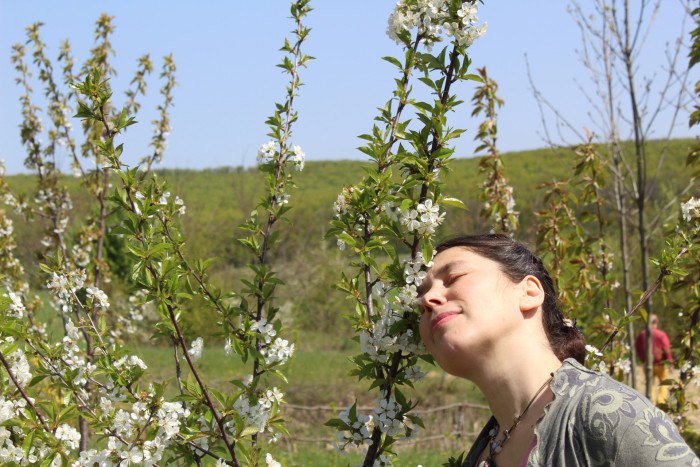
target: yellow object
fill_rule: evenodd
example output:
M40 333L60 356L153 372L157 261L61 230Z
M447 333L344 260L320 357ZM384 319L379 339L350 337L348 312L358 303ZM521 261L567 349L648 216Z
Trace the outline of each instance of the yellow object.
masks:
M654 365L653 370L652 402L656 405L658 405L666 402L668 397L668 386L660 384L665 380L668 379L668 365L662 363Z

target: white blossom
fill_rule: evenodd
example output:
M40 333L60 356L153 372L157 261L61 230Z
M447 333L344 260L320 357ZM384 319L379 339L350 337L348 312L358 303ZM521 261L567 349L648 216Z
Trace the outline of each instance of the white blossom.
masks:
M191 359L195 361L200 359L202 355L203 347L203 338L198 336L191 344L188 353Z
M416 365L410 366L405 369L405 378L410 381L416 382L425 378L426 374L425 372L421 371L420 367Z
M21 297L16 293L9 290L7 295L10 300L10 304L7 309L8 315L17 318L22 318L26 309L22 302Z
M405 279L406 284L414 284L417 286L419 286L428 273L424 269L424 264L421 256L415 261L407 261L404 267L404 271Z
M81 437L79 432L71 426L66 424L62 424L56 428L55 435L56 439L63 442L66 447L71 450L78 448Z
M588 359L589 355L592 355L596 357L602 357L603 355L601 351L596 347L588 344L585 344L585 349L587 353L585 358Z
M86 287L87 298L92 299L92 302L98 306L103 309L108 309L110 305L108 299L108 297L103 291L96 287Z
M684 221L689 223L694 218L700 217L700 199L694 198L696 197L691 197L689 200L681 205L682 216Z
M606 365L605 361L602 360L592 365L591 369L594 371L597 371L601 373L605 373L606 371Z
M224 351L225 355L227 356L231 356L235 353L232 346L232 342L230 338L227 338L225 342Z
M347 425L349 429L337 433L336 437L337 441L335 446L338 451L343 452L349 443L360 447L365 444L372 445L371 435L374 428L374 420L372 415L366 415L356 412L354 418L350 417L351 409L344 410L339 413L339 419Z
M631 363L630 359L626 358L625 359L621 359L617 361L617 365L622 371L625 375L630 374L631 370Z
M423 203L419 203L415 209L409 209L402 212L401 221L406 227L409 232L416 231L422 235L430 235L434 233L439 225L441 225L445 216L444 212L440 213L440 209L439 205L433 203L432 199L426 199Z
M416 28L423 37L423 41L429 51L435 42L442 40L441 35L451 36L461 46L468 47L475 40L483 35L486 30L486 24L477 25L477 10L474 4L464 3L456 13L450 11L450 2L446 0L399 0L389 17L387 31L388 37L401 44L400 34L404 31L410 31Z
M258 151L257 156L257 161L259 164L268 162L274 158L276 153L276 143L274 140L270 140L270 141L262 145Z
M184 215L186 212L186 205L185 205L183 200L178 196L176 196L174 202L175 205L179 207L176 212L176 213L180 215Z
M274 459L270 453L266 453L265 461L267 467L281 467L281 464L275 460Z
M293 161L297 168L297 170L302 171L304 167L305 163L305 154L299 145L294 145L292 149L293 155Z
M265 431L266 425L272 411L273 405L281 403L283 395L276 387L267 391L252 403L246 394L241 395L234 403L234 408L244 420L246 425L256 428L260 432Z
M258 332L264 340L266 344L270 343L272 339L277 334L272 324L269 324L265 318L262 318L261 320L253 322L250 327L250 330L254 332Z
M173 402L163 402L156 413L157 425L162 428L167 440L171 439L179 433L180 425L180 419L186 418L191 413L179 403Z
M158 204L162 205L166 205L168 202L168 198L170 198L171 194L170 192L164 192L159 199Z
M287 340L277 337L271 346L263 348L261 351L267 365L271 365L278 362L284 364L292 355L294 351L294 343L290 344Z
M9 237L12 235L13 231L13 224L12 220L6 217L3 217L0 221L0 237Z
M401 410L400 404L394 399L393 395L387 398L385 391L381 391L381 394L378 400L378 405L374 412L375 420L381 431L389 436L395 436L404 431L403 418L400 414Z
M351 188L344 188L338 196L333 206L334 208L335 216L338 217L346 213L351 194Z
M5 356L10 366L10 370L20 386L24 387L31 381L32 375L28 361L22 349L17 349L13 352ZM4 340L7 342L13 342L14 338L8 337Z

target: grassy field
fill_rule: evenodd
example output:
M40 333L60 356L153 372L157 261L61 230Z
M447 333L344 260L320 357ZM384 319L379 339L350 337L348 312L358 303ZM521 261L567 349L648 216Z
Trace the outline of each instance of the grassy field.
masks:
M327 341L327 337L306 332L297 334L298 349L289 364L288 384L279 381L289 407L285 410L285 417L292 436L266 448L285 466L343 466L361 464L360 453L342 456L332 448L336 430L323 426L324 422L357 401L358 407L373 406L376 391L368 392L369 383L347 376L353 364L348 360L351 353L346 342L336 341L334 349ZM471 437L459 439L450 436L452 415L444 419L438 415L434 424L421 432L421 436L440 437L439 442L418 442L414 446L397 446L402 461L397 465L430 466L440 465L459 450L463 450ZM426 380L418 384L415 389L406 389L406 394L423 409L461 402L484 404L482 399L472 383L445 376L438 368L426 366L430 370ZM198 363L198 368L207 382L222 391L234 389L227 382L247 375L251 369L243 367L237 358L225 356L222 344L205 343L203 357ZM172 354L172 349L160 346L139 344L130 346L134 352L142 357L149 367L148 380L169 382L167 392L173 394L177 391ZM478 410L465 417L469 421L464 428L464 432L471 432L488 418L487 410ZM183 369L183 378L191 377Z

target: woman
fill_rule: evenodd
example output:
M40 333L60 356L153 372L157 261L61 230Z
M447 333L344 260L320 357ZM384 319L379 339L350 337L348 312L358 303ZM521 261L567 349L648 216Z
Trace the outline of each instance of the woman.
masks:
M423 311L420 324L421 338L437 363L447 372L474 382L484 394L493 414L467 455L465 466L498 466L647 465L700 465L700 461L685 443L670 419L636 391L606 376L583 367L585 344L582 334L564 318L558 307L552 280L541 261L524 246L503 235L461 236L440 244L432 266L418 289Z

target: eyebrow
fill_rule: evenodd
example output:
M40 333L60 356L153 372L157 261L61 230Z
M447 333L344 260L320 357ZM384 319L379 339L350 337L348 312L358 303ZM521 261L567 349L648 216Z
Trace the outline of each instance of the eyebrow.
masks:
M471 262L464 260L456 260L447 263L437 269L436 270L432 268L428 270L428 273L417 289L418 297L421 297L426 291L427 284L429 284L429 279L432 277L437 277L444 276L452 270L458 267L463 266L468 266Z

